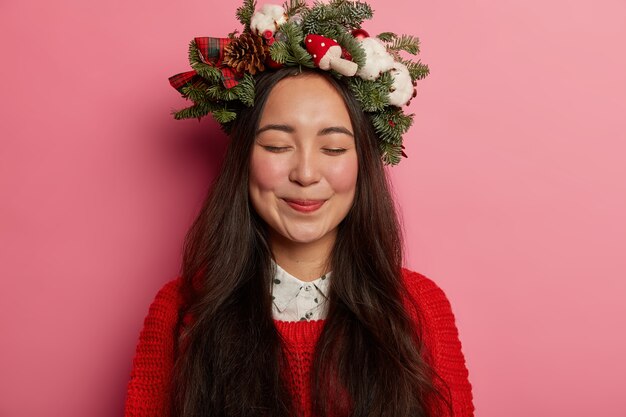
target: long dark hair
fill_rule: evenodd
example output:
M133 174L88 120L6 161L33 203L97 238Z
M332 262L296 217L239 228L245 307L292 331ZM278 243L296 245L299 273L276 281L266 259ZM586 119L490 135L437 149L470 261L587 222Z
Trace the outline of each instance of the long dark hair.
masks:
M186 304L184 314L192 319L181 333L172 385L172 411L174 417L227 416L293 416L295 412L283 377L286 364L279 335L272 318L271 281L273 273L267 227L252 208L248 195L249 160L259 120L271 89L281 80L290 76L313 76L311 72L290 68L261 74L257 79L255 106L241 111L232 127L231 139L221 171L186 239L182 271ZM408 297L401 278L402 248L400 230L371 122L345 84L326 73L314 72L329 81L343 97L352 121L358 159L358 178L353 206L345 219L340 223L330 262L333 273L330 287L327 318L315 350L311 385L314 411L318 416L387 416L399 417L428 416L438 395L430 369L422 357L420 337L403 304Z

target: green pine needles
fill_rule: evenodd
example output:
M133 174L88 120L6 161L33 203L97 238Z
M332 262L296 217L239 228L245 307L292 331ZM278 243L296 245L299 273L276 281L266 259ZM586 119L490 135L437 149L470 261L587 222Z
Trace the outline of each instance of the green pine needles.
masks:
M403 154L402 137L408 130L412 124L414 114L405 115L400 108L387 107L382 111L370 114L373 126L380 139L379 146L382 158L384 162L391 165L395 165L399 163Z
M289 19L290 18L298 14L306 11L307 6L305 0L289 0L287 3L287 1L282 5Z
M210 83L215 83L221 81L221 74L219 70L215 67L204 63L201 57L195 40L192 40L189 45L189 50L188 55L190 64L193 69L205 80Z
M344 56L362 68L366 65L367 57L360 40L355 37L355 30L360 30L364 21L372 18L373 12L370 6L363 1L330 0L326 3L316 1L310 8L304 0L286 0L283 5L284 19L269 31L257 32L253 16L258 13L256 0L244 0L242 5L236 9L236 17L244 28L243 32L258 37L258 46L247 43L237 46L242 54L236 56L236 60L225 59L217 64L208 63L203 59L195 41L191 41L189 47L189 62L195 73L184 85L175 86L193 105L173 113L176 119L199 118L211 114L227 133L241 108L254 106L255 97L255 78L245 70L249 62L259 59L271 60L274 67L278 64L303 68L315 68L313 58L305 48L304 41L307 35L316 34L335 40L342 48ZM382 158L385 164L395 165L404 157L402 138L413 123L414 114L405 114L400 106L390 104L390 92L396 89L394 78L389 71L383 72L374 80L367 80L357 75L350 77L331 71L335 77L343 77L368 116L380 140L379 145ZM398 35L392 32L384 32L376 35L394 61L405 65L413 84L429 75L429 66L409 57L420 53L420 45L418 37L407 35ZM230 84L225 80L224 67L236 74L235 82ZM232 43L238 40L237 31L229 35Z
M372 19L373 12L369 4L357 1L339 0L331 0L328 4L317 2L312 8L303 13L303 20L302 25L304 33L309 33L336 35L342 32L360 28L364 20Z
M366 112L379 112L384 110L388 105L388 99L389 91L392 85L393 80L389 73L384 73L376 81L365 80L359 77L352 77L348 79L348 84L353 93L361 105L362 109Z
M238 110L243 106L251 107L254 103L255 91L255 82L253 76L247 73L239 80L237 85L231 88L226 88L222 82L222 74L219 69L203 62L194 39L189 44L189 57L190 65L200 77L192 82L188 83L181 88L181 92L184 97L192 101L194 105L184 109L174 112L174 119L201 118L211 113L215 120L228 132L231 122L236 119Z
M286 40L274 42L270 49L270 55L273 60L279 63L289 66L302 66L310 68L314 67L311 55L308 52L303 45L305 35L297 24L288 22L281 26L281 32Z
M246 30L250 30L250 22L256 8L256 0L244 0L243 5L237 8L236 12L236 16L240 23L244 26Z

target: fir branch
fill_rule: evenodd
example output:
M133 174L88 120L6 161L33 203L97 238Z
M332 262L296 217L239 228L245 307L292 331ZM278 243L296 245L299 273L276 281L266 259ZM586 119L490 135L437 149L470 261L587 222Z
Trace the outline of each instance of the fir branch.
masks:
M338 0L331 0L328 4L317 2L303 17L302 27L305 34L313 33L326 35L328 33L336 34L342 31L350 31L361 27L363 21L372 17L373 12L370 6L366 3L358 1Z
M189 107L176 111L172 113L176 120L196 118L199 119L207 115L212 109L212 105L208 102L201 102L193 105Z
M372 123L381 140L381 141L393 144L401 145L402 141L402 135L409 129L413 122L413 114L409 115L405 115L400 108L394 107L388 107L385 110L372 114Z
M290 46L295 44L299 44L303 43L305 37L301 27L291 22L286 22L280 27L280 31L285 35L286 39L286 43Z
M370 5L364 2L359 1L337 0L331 0L328 4L336 9L336 13L340 19L341 22L346 28L351 29L360 28L364 20L372 19L373 15L373 11Z
M417 55L419 52L419 40L417 37L410 35L402 35L395 39L387 46L388 50L393 51L404 51L410 53L408 54Z
M208 96L206 92L207 87L205 83L199 80L192 83L190 82L185 85L181 88L183 97L192 101L196 103L208 100Z
M237 100L238 98L236 91L233 91L233 89L227 89L221 84L216 84L209 86L206 90L207 95L210 100L217 101L228 101Z
M255 11L256 5L256 0L244 0L243 5L237 8L236 12L236 16L240 23L248 30L250 29L250 24L251 18Z
M293 23L287 22L281 26L281 31L285 36L287 40L276 42L270 47L270 57L277 62L292 66L298 65L310 68L314 67L312 58L306 49L302 46L304 39L304 35L300 26Z
M244 105L250 107L254 105L255 93L255 83L254 79L250 74L246 73L236 86L231 89L234 93Z
M344 28L338 25L331 24L329 25L320 26L317 32L309 32L321 35L328 38L335 40L339 37L346 35L352 36L351 33L347 32Z
M409 129L413 123L414 114L405 114L401 108L396 107L390 112L389 116L391 121L395 124L394 129L398 130L400 135L404 135Z
M384 42L391 42L397 38L399 36L398 35L392 32L383 32L379 34L378 33L377 38Z
M203 62L202 58L196 43L195 40L192 40L189 45L188 57L189 59L190 65L198 74L200 76L206 80L211 83L216 83L221 81L221 72L216 68Z
M348 78L348 84L355 97L360 103L363 110L367 112L376 112L383 111L389 104L389 91L393 81L391 76L388 72L383 74L376 80L365 80L359 77L354 77Z
M358 64L359 68L365 65L365 59L366 59L364 51L359 41L351 35L351 33L342 31L334 36L323 35L331 38L336 40L350 55L352 57L352 61Z
M212 112L213 117L218 123L223 124L229 123L235 120L237 116L236 112L226 108L220 108L222 109L217 109Z
M311 55L309 54L307 50L297 45L292 47L293 57L293 64L298 66L310 68L314 68L315 66L312 59Z
M282 41L276 41L270 46L269 50L271 59L278 63L285 63L289 58L289 49L287 43Z
M381 154L381 158L384 164L393 166L401 162L402 156L402 146L400 145L392 144L384 142L379 142L379 149Z
M400 59L399 61L405 65L409 71L412 81L420 80L426 77L430 72L428 65L421 63L421 61L414 62L414 61Z
M397 130L391 125L389 115L384 112L380 112L372 114L372 123L381 143L382 142L388 143L392 144L401 142L401 133Z
M306 0L291 0L283 2L283 6L286 14L290 17L302 12L307 7L306 2Z
M326 14L328 10L325 4L318 3L313 7L307 10L307 11L303 16L302 24L303 30L305 34L309 34L313 33L320 34L319 27L326 18Z

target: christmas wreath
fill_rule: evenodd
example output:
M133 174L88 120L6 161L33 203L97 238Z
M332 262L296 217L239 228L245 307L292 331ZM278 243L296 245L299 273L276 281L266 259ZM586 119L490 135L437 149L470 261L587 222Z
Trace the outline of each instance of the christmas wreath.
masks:
M419 39L414 36L383 32L372 38L362 28L363 21L372 18L373 11L367 3L359 1L331 0L327 3L318 2L309 7L304 0L290 0L282 5L267 4L257 9L255 0L245 0L235 13L244 28L241 33L233 32L225 38L198 37L191 41L189 47L189 62L193 70L170 77L170 84L186 98L192 101L192 106L173 112L175 119L200 118L209 114L228 132L242 106L254 106L255 90L254 74L286 66L316 68L329 71L337 77L344 78L363 109L368 114L379 139L379 146L384 163L394 165L400 162L403 153L402 137L412 124L414 114L404 114L402 109L416 94L415 83L429 74L428 65L406 58L406 54L415 55L419 54Z

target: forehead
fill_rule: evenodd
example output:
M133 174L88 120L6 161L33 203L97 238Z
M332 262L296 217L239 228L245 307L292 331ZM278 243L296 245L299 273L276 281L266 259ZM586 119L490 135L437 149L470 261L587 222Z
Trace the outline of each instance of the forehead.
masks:
M350 129L351 125L349 112L342 96L330 82L320 75L314 74L303 74L285 78L277 83L270 92L262 113L259 124L274 123L283 123L293 125L294 127L312 125L320 126L325 124L334 125L342 125Z

